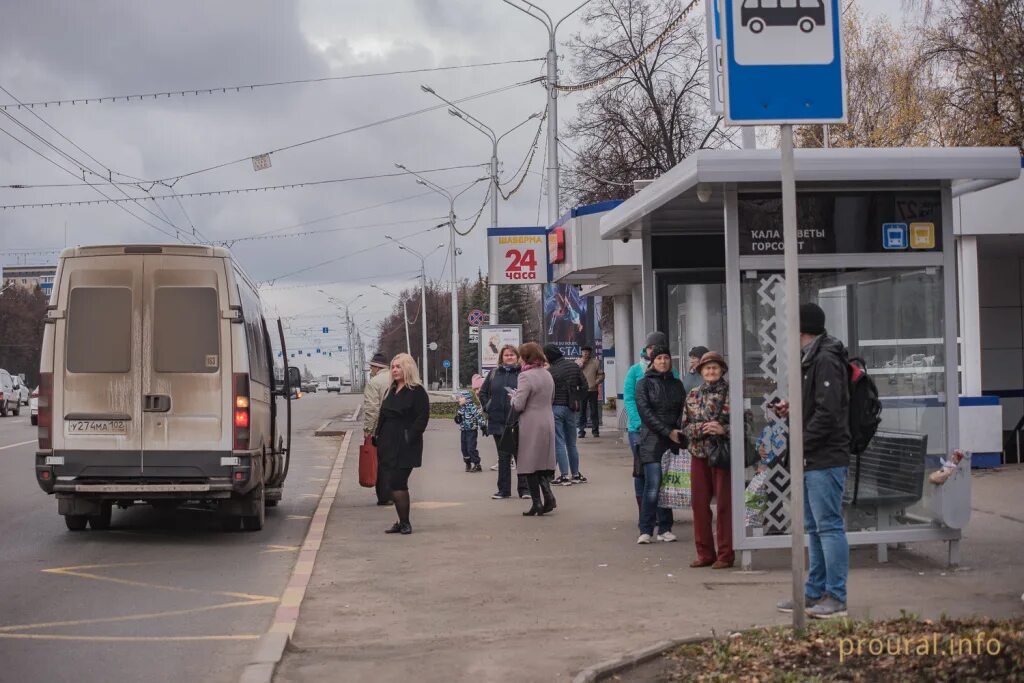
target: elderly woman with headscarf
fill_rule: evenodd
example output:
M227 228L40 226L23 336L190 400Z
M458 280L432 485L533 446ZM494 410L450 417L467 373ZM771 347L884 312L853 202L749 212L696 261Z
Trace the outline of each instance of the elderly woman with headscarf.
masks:
M697 557L689 566L722 569L732 567L735 561L732 541L730 471L728 467L712 466L710 459L713 451L722 448L728 449L729 419L730 411L728 382L723 378L728 369L724 358L717 351L704 354L696 368L704 382L688 394L685 405L684 432L688 440L691 457L691 501ZM712 534L711 498L716 500L715 535Z

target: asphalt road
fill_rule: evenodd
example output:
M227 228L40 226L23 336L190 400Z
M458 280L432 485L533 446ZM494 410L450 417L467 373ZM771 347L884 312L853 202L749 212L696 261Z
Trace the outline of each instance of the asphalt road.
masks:
M342 440L337 437L313 437L314 430L329 419L351 417L362 396L314 394L294 403L294 456L281 504L267 511L266 525L261 532L222 533L214 512L196 508L164 513L143 505L115 511L110 531L69 532L56 512L56 500L39 489L34 480L35 430L24 409L21 417L0 418L0 681L92 682L147 681L236 681L258 638L268 628Z

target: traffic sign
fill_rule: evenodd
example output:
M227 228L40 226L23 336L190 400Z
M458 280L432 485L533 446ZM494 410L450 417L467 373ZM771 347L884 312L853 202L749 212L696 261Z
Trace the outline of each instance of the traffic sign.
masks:
M469 342L473 344L478 344L480 337L480 330L479 326L469 326Z
M325 327L322 328L322 333L324 334L328 334L329 332L329 328L325 326Z
M775 2L760 0L720 0L724 7L722 36L725 49L725 116L727 125L837 123L845 123L847 119L846 83L841 35L841 14L839 0L782 0Z
M723 68L723 52L720 27L721 27L719 0L706 0L707 42L708 47L709 81L712 114L721 115L723 112L724 79Z
M477 309L472 309L467 316L468 321L471 326L478 326L484 322L486 316L481 310Z
M439 345L435 342L430 342L428 345L428 349L431 351L436 351Z
M883 226L883 248L886 250L905 250L908 246L908 227L906 223L885 223Z
M451 366L451 361L447 359L446 359L442 361L442 367L445 369L449 369Z

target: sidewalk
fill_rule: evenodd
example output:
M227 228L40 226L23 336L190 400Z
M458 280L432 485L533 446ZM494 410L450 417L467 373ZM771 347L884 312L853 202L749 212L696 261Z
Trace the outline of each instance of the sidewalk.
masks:
M788 555L781 551L756 553L754 572L697 570L687 567L694 554L689 513L677 514L678 543L636 546L636 511L629 454L613 429L580 441L581 469L592 483L554 489L560 505L554 514L540 518L522 518L528 500L489 500L495 488L493 439L480 439L484 474L464 474L454 423L434 419L427 430L424 464L411 478L413 536L385 536L382 531L393 522L394 509L376 507L372 490L358 487L354 439L296 632L275 678L282 682L329 680L422 683L461 681L566 681L586 666L659 641L759 625L788 623L789 617L774 611L775 601L789 591ZM945 544L925 543L891 553L888 565L876 564L874 547L853 549L850 588L852 617L898 616L901 608L925 616L980 614L999 616L1022 615L1024 548L1024 467L979 475L974 483L975 512L961 547L964 567L954 573L945 568Z

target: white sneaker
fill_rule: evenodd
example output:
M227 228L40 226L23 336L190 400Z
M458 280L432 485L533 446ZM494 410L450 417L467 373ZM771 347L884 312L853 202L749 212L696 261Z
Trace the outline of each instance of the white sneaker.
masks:
M666 532L663 534L657 534L657 540L661 542L673 542L677 541L677 537L671 532Z
M498 469L498 464L494 464L496 465L492 465L490 468L491 471L497 471Z
M648 544L652 543L652 535L644 533L639 536L637 540L637 544Z

